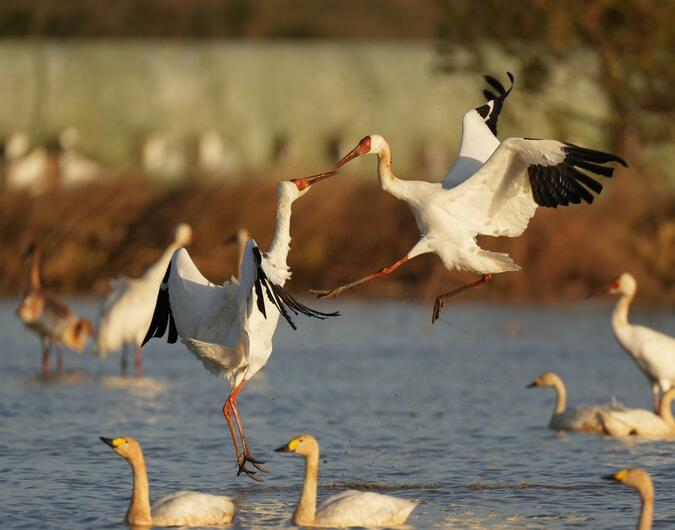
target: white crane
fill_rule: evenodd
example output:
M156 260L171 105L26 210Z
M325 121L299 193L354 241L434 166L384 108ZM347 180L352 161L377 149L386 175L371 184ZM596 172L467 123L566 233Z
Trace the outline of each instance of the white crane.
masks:
M624 273L616 278L603 290L607 293L621 295L612 315L612 326L618 342L633 359L638 367L647 377L651 385L654 409L658 414L660 399L659 391L666 392L675 385L675 338L644 326L630 324L628 320L629 308L637 289L637 283L634 277L629 273Z
M189 244L192 238L192 231L189 225L182 223L177 226L173 240L163 253L157 262L152 265L138 278L120 277L112 281L112 290L100 307L98 321L98 330L95 354L104 358L111 351L122 351L121 362L121 373L126 376L129 350L135 348L135 375L140 376L142 367L142 344L152 320L157 294L164 275L174 253L177 249Z
M290 246L290 230L291 208L294 201L305 194L313 184L335 174L330 172L301 179L279 182L277 190L276 226L270 250L264 255L252 238L247 242L240 267L239 281L233 280L218 286L207 280L199 271L184 248L176 251L166 272L164 282L158 296L152 325L148 332L148 337L161 337L169 328L168 341L173 344L179 335L186 346L212 374L224 377L230 383L231 391L223 407L223 413L231 434L238 464L238 475L243 472L257 481L256 472L246 467L248 461L259 471L268 472L251 454L237 408L237 399L246 384L267 362L272 351L272 340L280 314L296 330L290 312L321 319L339 315L339 313L323 313L304 306L283 290L284 283L292 276L286 261ZM239 430L239 442L235 433L232 414Z
M408 204L414 215L421 237L407 254L391 265L355 281L330 290L312 290L319 298L335 296L352 287L388 275L416 256L433 252L439 256L447 269L471 272L482 275L479 280L438 296L435 301L432 322L436 321L446 299L467 289L491 281L492 274L521 269L507 254L483 250L476 242L476 235L517 237L523 233L538 206L555 207L594 201L592 192L600 193L603 186L586 173L611 177L614 169L602 165L613 161L627 166L625 161L614 155L558 141L523 138L511 138L500 143L494 138L498 146L481 166L481 158L488 149L481 153L480 142L494 134L476 109L464 115L461 156L447 177L440 183L400 180L392 172L391 152L387 142L381 135L370 135L363 138L358 145L338 162L335 169L362 155L375 154L378 159L377 171L382 189ZM467 180L452 188L448 182L451 175L465 174L475 170ZM491 107L495 113L498 106L493 99ZM509 93L505 92L500 101Z

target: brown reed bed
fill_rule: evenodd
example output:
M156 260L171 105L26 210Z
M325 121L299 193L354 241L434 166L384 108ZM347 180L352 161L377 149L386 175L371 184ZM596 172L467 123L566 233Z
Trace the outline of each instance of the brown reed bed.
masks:
M33 198L24 194L0 193L0 295L16 297L27 277L27 261L22 255L34 239L43 244L45 255L43 274L47 287L61 293L99 296L107 290L107 280L120 274L136 276L162 252L179 220L191 223L196 235L190 252L200 269L213 281L220 282L235 274L236 250L221 242L239 226L247 227L264 249L270 242L274 225L275 185L258 179L240 186L195 182L171 189L154 186L142 179L125 178L115 183L46 194ZM554 210L540 209L522 238L481 239L481 243L490 249L510 252L523 271L498 275L490 286L462 295L464 299L535 303L570 302L580 300L590 291L624 271L630 271L639 279L639 303L672 305L675 300L675 196L672 189L620 173L593 206L578 206ZM289 289L299 295L311 288L332 287L386 266L404 255L419 235L408 207L380 190L375 179L344 175L318 185L295 203L292 224L293 241L289 261L294 273ZM447 273L437 257L430 255L415 259L390 277L352 290L350 296L430 300L437 294L474 278L467 273Z

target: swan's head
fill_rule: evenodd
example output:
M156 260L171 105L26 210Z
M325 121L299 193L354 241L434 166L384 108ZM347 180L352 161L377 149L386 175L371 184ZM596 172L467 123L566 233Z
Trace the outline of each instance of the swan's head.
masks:
M635 278L631 274L626 272L616 278L607 286L606 291L607 293L611 294L634 295L637 289L637 284Z
M350 161L360 156L371 153L380 155L379 154L388 150L388 143L381 135L373 134L365 137L360 140L357 146L348 153L336 164L335 169L338 169Z
M277 187L277 195L279 200L285 199L286 200L294 201L308 192L311 186L328 178L337 174L337 171L331 171L306 177L280 182Z
M318 451L319 445L315 437L309 434L302 434L295 437L286 444L274 450L277 452L289 452L307 456Z
M639 491L643 494L653 494L653 484L649 473L640 467L636 468L623 469L613 474L604 476L603 478L620 483Z
M124 459L129 462L138 457L141 453L141 448L139 442L133 438L126 436L119 437L111 438L100 437L100 439L115 451L119 455Z
M192 230L190 225L186 223L181 223L176 227L174 239L176 246L183 247L190 244L192 241L193 235Z
M561 381L559 376L553 372L543 372L531 383L526 388L543 387L553 387Z

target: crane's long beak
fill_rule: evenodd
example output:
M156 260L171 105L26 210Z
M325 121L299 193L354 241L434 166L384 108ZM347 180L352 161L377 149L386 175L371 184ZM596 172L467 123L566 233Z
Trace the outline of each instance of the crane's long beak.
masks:
M352 160L364 154L365 153L359 144L342 158L335 166L336 170L340 168L347 163Z
M335 170L330 171L314 175L307 177L296 179L291 179L291 181L297 186L299 190L303 190L314 184L333 176L339 172Z

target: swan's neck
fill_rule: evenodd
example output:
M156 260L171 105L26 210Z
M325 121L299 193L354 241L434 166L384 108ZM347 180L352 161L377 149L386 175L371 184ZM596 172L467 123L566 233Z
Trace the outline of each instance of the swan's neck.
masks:
M652 528L654 500L653 487L651 484L640 489L640 494L642 502L641 511L637 530L649 530Z
M293 523L299 526L306 525L310 525L314 522L316 509L319 451L318 448L306 457L305 470L305 477L301 496L293 517Z
M612 324L615 332L619 338L622 336L623 332L627 330L629 326L628 317L629 308L635 294L626 293L621 296L612 314Z
M566 389L564 384L561 379L557 378L554 383L554 387L556 394L556 401L554 413L555 415L559 415L565 412L566 408Z
M158 260L146 270L142 277L144 279L158 284L162 281L174 253L179 247L178 243L174 240L166 249Z
M276 267L281 270L288 269L286 260L289 252L291 239L290 234L290 225L292 210L292 201L285 197L280 197L277 205L275 230L271 246L267 254L267 259Z
M149 495L149 487L146 469L142 452L130 462L133 475L133 491L126 517L126 522L131 525L151 525L151 515Z
M672 415L671 402L675 396L675 390L670 390L664 394L661 400L659 407L659 414L666 424L671 427L675 427L675 420Z
M378 176L382 189L398 198L403 198L402 181L393 174L392 167L391 153L388 146L385 146L382 150L377 153L378 159L378 164L377 168Z

